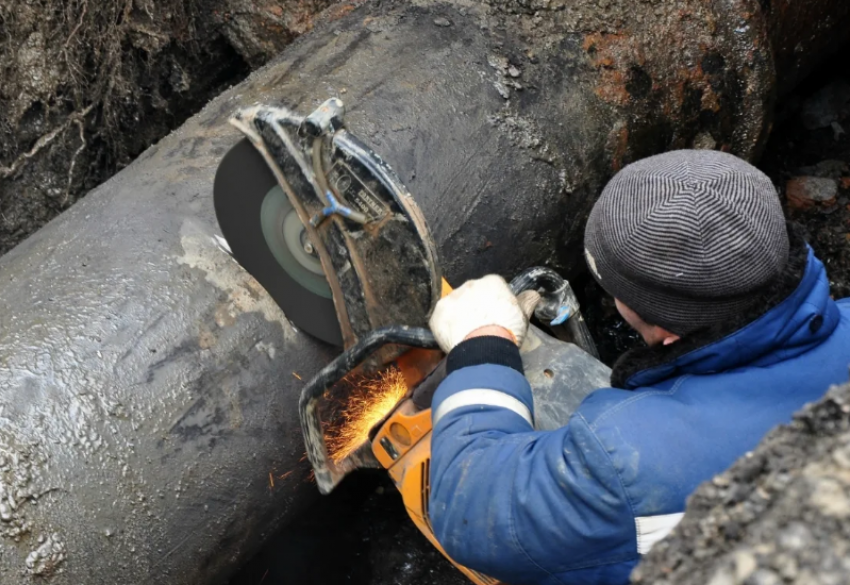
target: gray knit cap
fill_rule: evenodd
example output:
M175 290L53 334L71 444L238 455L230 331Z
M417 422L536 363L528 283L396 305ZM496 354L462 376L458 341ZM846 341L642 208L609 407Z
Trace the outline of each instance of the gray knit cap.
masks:
M604 289L632 309L646 321L680 335L686 335L700 328L724 322L747 308L757 294L783 272L789 253L789 242L784 217L776 191L768 177L753 166L734 156L716 151L682 150L646 158L624 168L606 186L590 215L585 234L586 260L591 271Z

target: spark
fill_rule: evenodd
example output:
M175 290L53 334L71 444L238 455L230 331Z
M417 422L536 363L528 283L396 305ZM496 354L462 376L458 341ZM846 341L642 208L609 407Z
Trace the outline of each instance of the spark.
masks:
M297 379L300 381L302 380L301 376L297 373L296 372L292 372L292 375Z
M279 480L285 480L288 476L292 474L294 470L291 470L279 476L278 477Z
M329 454L334 463L339 463L356 451L364 442L368 441L371 429L391 412L408 391L403 375L397 368L391 367L375 377L359 380L353 385L338 421L326 431L326 438Z
M274 487L274 480L273 476L271 472L269 472L269 477L270 489L273 489Z
M261 585L264 581L269 572L269 569L267 569L263 575L259 583Z

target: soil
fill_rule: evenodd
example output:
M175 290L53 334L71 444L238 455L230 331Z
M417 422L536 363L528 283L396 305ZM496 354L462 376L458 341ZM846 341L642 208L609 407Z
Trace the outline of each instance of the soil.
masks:
M0 255L136 158L145 149L178 126L229 85L240 82L253 68L264 63L296 36L312 28L314 15L330 4L330 0L76 0L0 1L0 152Z

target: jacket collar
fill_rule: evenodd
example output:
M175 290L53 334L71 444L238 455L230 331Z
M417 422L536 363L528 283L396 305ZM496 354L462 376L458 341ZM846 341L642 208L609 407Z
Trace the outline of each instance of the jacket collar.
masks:
M829 285L824 266L809 247L800 239L796 248L792 243L792 254L784 281L761 297L750 314L723 328L705 331L666 347L644 347L629 351L615 364L612 379L612 386L629 389L656 384L666 379L687 374L697 375L712 374L743 366L764 366L797 356L820 343L829 336L838 324L840 317L837 307L830 297Z

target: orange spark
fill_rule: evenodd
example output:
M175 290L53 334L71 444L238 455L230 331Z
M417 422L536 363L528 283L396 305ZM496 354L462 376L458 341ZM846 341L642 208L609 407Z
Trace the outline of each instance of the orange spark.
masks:
M270 488L274 488L274 481L273 476L271 472L269 472L269 476Z
M358 449L362 444L368 440L371 429L391 412L408 391L403 375L397 368L391 367L375 377L360 380L352 387L337 424L327 429L326 438L330 457L334 463L339 463Z
M279 480L283 480L287 478L288 476L292 474L294 470L291 470L283 474L278 477Z
M301 380L302 380L301 376L297 373L296 372L292 372L292 375L300 381Z

